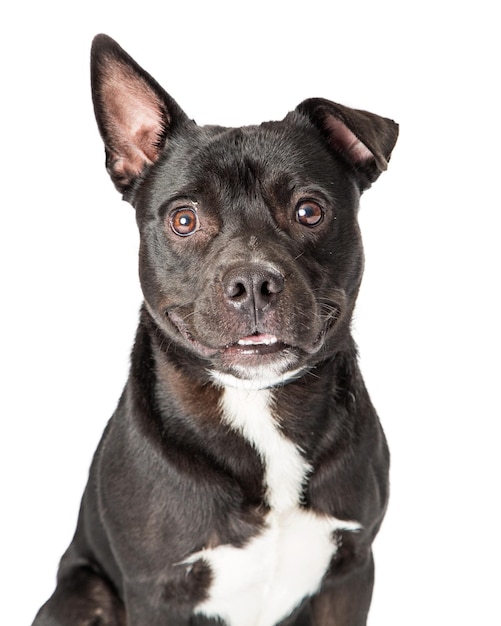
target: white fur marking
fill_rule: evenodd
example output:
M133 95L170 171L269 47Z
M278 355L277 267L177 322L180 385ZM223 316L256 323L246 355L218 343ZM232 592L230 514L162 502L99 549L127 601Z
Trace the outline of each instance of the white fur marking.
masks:
M267 486L267 500L271 508L278 512L298 505L305 479L311 468L301 455L297 447L289 440L282 435L277 424L271 415L270 406L272 395L269 389L251 391L246 390L230 388L225 389L222 399L223 413L224 418L231 426L237 430L253 445L260 455L265 467L265 482Z
M290 614L303 598L316 592L337 548L332 534L337 530L357 531L361 526L353 522L345 522L299 508L300 499L304 483L311 469L294 444L283 436L271 413L272 391L265 389L252 391L228 387L223 391L222 402L224 419L253 445L264 462L268 502L271 509L266 518L266 529L241 548L225 545L203 550L190 556L184 563L191 564L201 558L208 563L213 573L213 581L209 589L209 598L196 607L196 612L223 619L231 626L272 626Z
M238 378L230 374L219 372L214 370L209 372L215 383L225 388L230 387L242 390L256 390L267 389L284 384L300 377L306 371L302 368L280 374L276 374L273 368L260 368L263 370L254 372L249 378Z
M358 525L295 508L283 513L270 513L267 518L267 527L265 531L253 539L242 549L226 545L193 554L185 563L192 563L199 559L205 560L213 571L214 580L209 590L209 598L197 607L196 611L212 617L220 616L231 626L273 626L290 614L306 596L313 595L318 589L337 547L332 537L335 530L358 530Z

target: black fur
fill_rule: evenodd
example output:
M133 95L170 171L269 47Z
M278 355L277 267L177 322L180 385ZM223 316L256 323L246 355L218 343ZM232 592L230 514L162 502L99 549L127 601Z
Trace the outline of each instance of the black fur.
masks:
M364 529L338 537L340 547L316 596L307 599L283 622L292 626L362 626L366 621L373 585L372 542L382 522L388 498L388 452L382 429L361 377L349 325L363 271L363 253L357 219L359 197L386 167L397 138L397 125L388 119L318 99L306 100L283 120L245 128L200 127L112 40L102 35L95 38L92 55L92 83L96 117L106 148L106 166L117 188L134 207L141 236L140 275L145 298L125 390L96 453L82 503L76 535L61 562L56 591L36 616L35 626L180 626L216 623L192 612L209 591L212 574L208 565L199 560L188 574L178 563L207 544L243 546L264 527L267 510L263 463L249 442L221 421L220 388L210 371L238 377L258 378L260 365L298 370L297 376L274 388L274 411L286 437L300 446L313 471L304 489L301 506L345 520L358 520ZM261 346L247 354L236 344L240 338L269 334L279 336L277 347ZM284 366L286 356L294 365Z

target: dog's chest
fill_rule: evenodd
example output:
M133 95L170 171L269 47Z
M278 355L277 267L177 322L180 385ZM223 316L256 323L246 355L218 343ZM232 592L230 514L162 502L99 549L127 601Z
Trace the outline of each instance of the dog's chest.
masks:
M270 392L266 390L248 391L226 388L223 397L223 412L225 420L251 442L260 455L265 466L265 477L270 511L267 516L265 529L241 548L223 545L191 555L186 564L202 559L210 566L213 579L208 591L208 598L196 607L196 612L212 617L220 617L230 626L273 626L292 612L306 596L314 594L318 589L337 547L334 538L335 530L356 530L359 526L351 522L343 522L332 517L319 515L300 507L301 494L310 469L297 447L282 435L270 412Z

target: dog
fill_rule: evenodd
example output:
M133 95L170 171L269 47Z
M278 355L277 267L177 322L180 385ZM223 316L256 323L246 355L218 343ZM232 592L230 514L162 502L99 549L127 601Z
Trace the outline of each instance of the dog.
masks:
M107 171L119 192L135 209L140 236L139 273L144 298L126 387L94 456L74 538L60 563L55 591L35 617L35 626L198 626L216 624L231 626L361 626L366 624L374 581L372 545L387 509L389 456L386 440L362 378L350 326L365 263L357 217L360 197L386 168L398 136L398 125L390 119L318 98L307 99L281 121L239 128L197 125L163 89L111 38L100 34L94 39L91 57L92 91L97 124L105 145Z

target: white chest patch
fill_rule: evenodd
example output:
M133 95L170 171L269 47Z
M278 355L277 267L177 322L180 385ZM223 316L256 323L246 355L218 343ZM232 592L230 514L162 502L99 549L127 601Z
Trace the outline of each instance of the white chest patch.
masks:
M184 563L189 564L201 559L209 563L213 576L208 598L196 607L196 612L211 617L220 617L230 626L272 626L288 616L306 596L314 594L318 589L337 547L332 534L337 530L357 530L361 527L355 522L341 521L329 516L323 516L299 507L303 486L311 469L296 446L282 434L270 411L272 392L265 389L252 391L227 387L223 393L222 406L225 421L238 431L255 447L264 463L267 499L271 509L267 516L265 529L242 548L225 545L201 551L190 556Z

